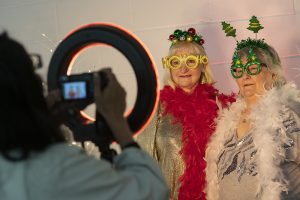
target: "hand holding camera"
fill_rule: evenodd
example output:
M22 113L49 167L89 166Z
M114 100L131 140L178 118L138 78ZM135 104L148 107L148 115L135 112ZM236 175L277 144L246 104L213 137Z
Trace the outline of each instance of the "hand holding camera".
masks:
M129 143L133 141L132 134L129 128L129 126L124 116L126 105L126 93L124 89L117 80L115 76L110 69L101 70L100 77L98 73L94 73L94 85L95 83L94 91L94 97L97 109L97 110L103 117L110 128L117 141L122 147ZM107 85L103 88L100 87L103 86L103 78L107 78Z
M103 129L101 138L105 139L108 143L115 139L122 147L133 141L132 134L124 114L126 106L126 93L124 89L117 80L115 76L109 68L106 68L99 71L100 72L79 74L67 76L62 76L60 79L60 90L51 91L47 97L49 106L52 107L53 114L62 121L68 118L70 122L70 113L75 110L82 109L91 102L95 102L97 110L96 111L99 118L97 119L99 127ZM75 125L78 123L79 117L74 116L72 117ZM77 111L72 113L78 113Z

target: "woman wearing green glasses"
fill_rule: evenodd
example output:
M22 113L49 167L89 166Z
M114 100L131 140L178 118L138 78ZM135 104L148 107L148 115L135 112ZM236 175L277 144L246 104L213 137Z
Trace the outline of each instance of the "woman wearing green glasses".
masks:
M213 81L206 53L202 45L204 41L200 35L196 34L195 29L191 28L187 31L176 30L169 38L172 43L168 55L162 59L163 63L168 75L166 86L160 91L160 101L156 115L148 127L138 136L138 140L142 147L149 152L151 156L157 160L164 174L170 189L170 199L190 200L201 199L205 199L205 195L203 192L205 181L204 168L205 170L205 163L204 159L206 145L209 137L214 130L214 120L217 114L218 108L216 100L218 98L218 105L226 106L227 102L232 102L234 98L219 94L218 90L213 87Z
M207 149L206 159L207 163L206 173L207 177L207 187L206 191L208 200L251 200L255 199L260 200L291 200L300 198L300 121L299 117L300 111L300 93L293 84L286 82L284 77L280 60L276 51L263 40L253 39L249 38L238 43L233 57L231 69L232 75L235 79L240 91L239 97L235 103L221 113L218 121L216 130L212 137ZM255 27L260 26L256 24Z

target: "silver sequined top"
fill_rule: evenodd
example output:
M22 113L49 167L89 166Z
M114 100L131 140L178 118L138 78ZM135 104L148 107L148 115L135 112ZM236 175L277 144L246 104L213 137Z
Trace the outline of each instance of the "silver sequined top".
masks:
M219 192L220 200L259 200L259 198L255 195L258 187L257 152L253 141L252 132L250 131L240 140L238 140L235 133L229 140L227 140L224 145L225 148L221 152L218 159L218 176L220 189ZM283 114L284 117L283 124L285 128L285 132L290 140L283 146L286 150L285 161L280 165L284 175L289 182L288 188L289 192L281 195L281 200L295 200L300 199L300 127L297 126L293 112L288 112Z
M255 199L258 182L257 176L256 151L253 141L251 131L245 137L240 140L238 140L235 133L225 144L225 148L221 153L219 157L218 164L218 175L220 183L220 196L222 200L241 200L239 199L247 200L251 200Z

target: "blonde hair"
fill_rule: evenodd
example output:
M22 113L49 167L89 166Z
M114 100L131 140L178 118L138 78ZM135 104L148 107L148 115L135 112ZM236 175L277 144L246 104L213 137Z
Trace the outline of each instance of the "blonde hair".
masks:
M186 53L204 55L208 56L207 55L204 49L201 45L194 42L182 41L178 41L170 47L168 55L169 56L175 55L178 51L183 51ZM208 63L206 64L205 65L204 72L201 72L201 77L200 75L199 83L203 84L206 83L210 84L214 83L212 72L209 63ZM170 70L168 70L168 74L167 72L165 78L165 83L169 85L174 88L175 88L175 85L172 79L171 78Z
M253 50L257 56L261 63L262 63L266 64L270 71L276 75L276 79L273 84L274 87L280 87L286 84L286 79L285 79L282 67L281 61L278 54L273 47L272 47L268 45L266 49L264 49L256 47L252 47ZM246 47L238 51L238 54L242 57L247 57L249 50L250 47Z

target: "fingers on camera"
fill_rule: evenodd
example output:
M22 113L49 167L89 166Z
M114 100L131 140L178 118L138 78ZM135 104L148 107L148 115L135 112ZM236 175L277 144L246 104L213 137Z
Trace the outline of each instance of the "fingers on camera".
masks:
M100 97L101 95L100 82L100 78L98 74L99 73L94 73L94 94L95 98Z
M46 97L46 101L49 108L52 108L53 106L61 101L61 91L58 89L50 91L49 91L47 96Z
M101 71L105 72L109 72L112 73L112 69L110 68L105 68L101 69Z
M121 85L117 79L115 74L113 73L111 68L105 68L100 71L104 72L106 77L107 77L108 81L107 87L116 87L116 86L122 89L122 91L126 96L126 92L125 90ZM95 82L95 90L100 90L101 76L100 77L98 73L96 73L94 74ZM98 94L104 92L102 91L97 91Z

